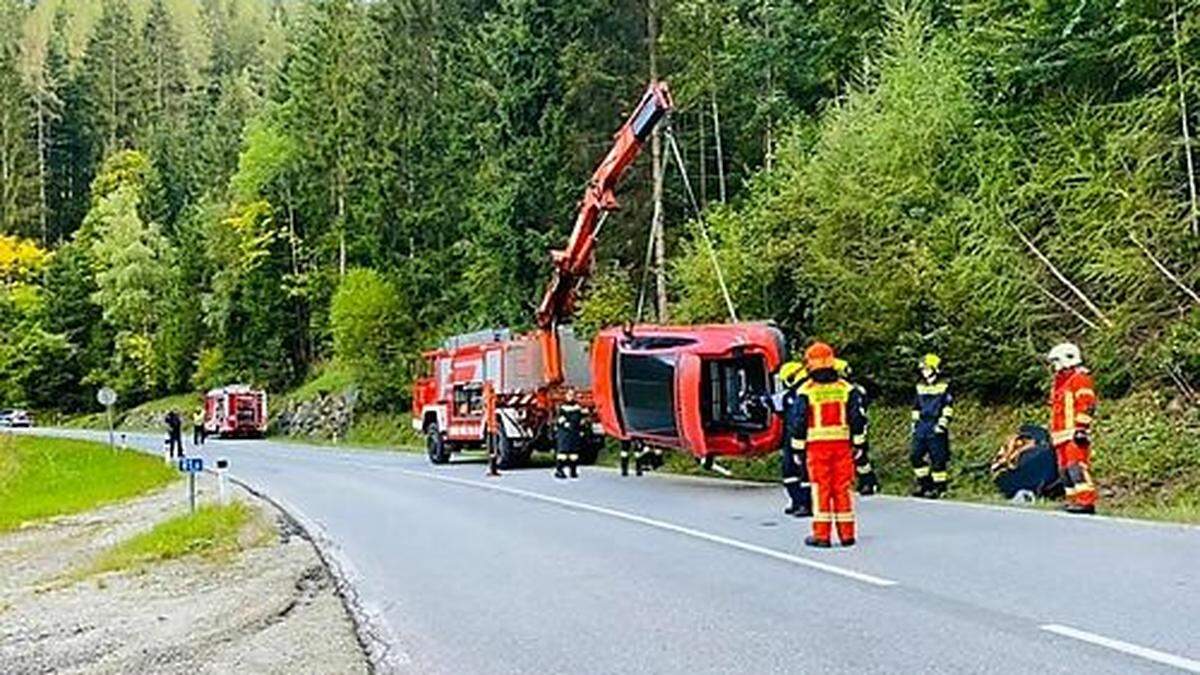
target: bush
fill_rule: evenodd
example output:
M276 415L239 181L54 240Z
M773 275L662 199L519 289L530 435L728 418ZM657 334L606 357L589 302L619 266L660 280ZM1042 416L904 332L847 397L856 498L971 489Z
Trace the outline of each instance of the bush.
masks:
M397 289L377 272L369 269L355 269L348 272L341 281L331 301L330 320L336 360L351 370L361 389L360 400L367 408L404 407L409 399L408 389L410 366L405 355L411 353L411 343L414 330L409 306Z

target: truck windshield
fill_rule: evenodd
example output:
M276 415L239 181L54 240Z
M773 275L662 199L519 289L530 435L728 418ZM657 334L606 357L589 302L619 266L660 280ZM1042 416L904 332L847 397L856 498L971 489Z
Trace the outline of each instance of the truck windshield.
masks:
M622 416L630 432L673 438L678 436L675 417L674 390L675 360L674 356L622 354L620 358L618 374Z

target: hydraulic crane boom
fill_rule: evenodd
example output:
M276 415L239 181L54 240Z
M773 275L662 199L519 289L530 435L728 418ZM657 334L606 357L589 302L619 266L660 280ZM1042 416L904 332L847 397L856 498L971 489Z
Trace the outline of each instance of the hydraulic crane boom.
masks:
M656 126L674 108L667 86L664 82L652 82L648 88L636 109L614 137L614 144L591 178L581 203L574 228L566 248L551 252L554 267L553 276L537 311L536 319L539 329L548 330L573 313L580 283L587 278L590 271L599 226L603 215L618 208L615 190L621 177L636 159Z
M604 215L619 208L615 193L619 180L636 159L658 124L674 107L666 82L652 82L632 114L614 136L613 146L594 172L581 201L575 225L565 249L552 251L553 275L536 313L536 320L543 357L545 381L550 388L557 388L563 381L563 371L557 329L559 322L573 314L580 286L590 274L597 237Z

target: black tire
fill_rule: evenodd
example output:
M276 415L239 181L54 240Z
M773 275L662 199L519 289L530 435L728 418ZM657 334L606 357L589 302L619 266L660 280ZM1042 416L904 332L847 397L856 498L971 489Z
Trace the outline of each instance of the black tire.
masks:
M432 464L439 465L449 463L451 453L447 443L435 424L426 425L426 436L427 454Z
M504 470L519 468L527 464L530 458L531 450L527 444L517 445L502 432L496 435L495 444L497 456L497 465L499 469Z

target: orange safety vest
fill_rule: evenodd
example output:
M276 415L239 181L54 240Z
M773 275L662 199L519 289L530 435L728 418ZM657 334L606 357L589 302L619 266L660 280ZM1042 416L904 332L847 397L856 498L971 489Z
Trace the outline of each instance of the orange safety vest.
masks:
M1052 443L1058 445L1071 441L1078 430L1087 431L1091 426L1097 401L1092 377L1086 369L1081 368L1055 373L1050 402L1051 410L1050 430Z

